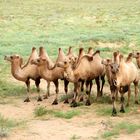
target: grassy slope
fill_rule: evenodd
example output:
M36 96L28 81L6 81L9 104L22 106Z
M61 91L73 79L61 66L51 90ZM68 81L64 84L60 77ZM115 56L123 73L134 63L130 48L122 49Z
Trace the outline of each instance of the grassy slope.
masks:
M27 58L31 51L32 46L38 47L41 45L45 46L50 56L55 59L57 55L57 48L62 47L65 52L69 45L75 45L74 50L76 51L80 44L85 48L90 46L97 47L92 45L94 41L112 42L126 42L124 47L120 49L123 53L128 53L127 45L131 42L135 43L137 47L131 49L139 49L138 45L140 44L140 14L139 9L140 1L136 0L132 1L128 0L123 1L119 0L115 1L107 0L60 0L26 0L22 1L14 0L0 0L0 73L1 81L6 79L9 74L9 65L3 61L3 55L15 53L20 54ZM113 49L103 48L101 49L104 50L103 56L110 55L109 51Z

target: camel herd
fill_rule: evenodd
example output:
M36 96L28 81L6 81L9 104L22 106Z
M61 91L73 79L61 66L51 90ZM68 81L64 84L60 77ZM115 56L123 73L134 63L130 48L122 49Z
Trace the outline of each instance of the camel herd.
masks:
M121 105L120 112L125 113L124 106L124 92L128 92L127 106L129 106L131 91L130 85L134 82L135 98L135 103L138 104L138 88L139 76L137 66L133 63L132 59L135 58L139 69L140 67L140 52L134 53L129 53L126 58L118 51L114 52L111 59L103 59L100 55L100 51L98 50L94 52L90 46L86 54L83 48L80 48L78 56L74 55L72 51L72 47L69 47L68 52L65 56L63 51L60 47L58 51L58 56L55 62L52 61L48 55L44 47L39 47L39 55L37 51L33 46L31 54L26 64L23 65L23 59L20 55L5 56L5 60L11 61L11 73L17 80L25 82L27 87L27 96L24 102L30 102L30 79L34 80L37 88L38 96L37 101L42 101L42 98L40 94L40 89L39 85L40 83L40 79L43 78L47 83L47 91L44 97L44 100L50 96L50 82L53 82L55 86L55 90L56 94L55 98L52 104L54 105L58 104L59 82L58 80L60 79L64 81L64 89L66 96L68 93L68 88L69 82L72 82L74 86L74 95L71 104L72 107L76 107L78 102L84 100L82 92L84 91L84 83L86 88L86 105L90 105L92 85L92 81L95 80L97 87L97 95L96 100L103 95L103 89L105 82L105 76L106 76L109 84L112 98L112 106L113 104L112 116L116 116L117 114L115 102L118 98L118 93L120 93L120 97ZM69 103L68 97L63 103Z

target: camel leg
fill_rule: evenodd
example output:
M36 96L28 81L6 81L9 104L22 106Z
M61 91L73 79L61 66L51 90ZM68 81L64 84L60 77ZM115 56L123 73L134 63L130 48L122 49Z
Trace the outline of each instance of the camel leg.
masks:
M52 104L53 105L57 105L58 103L58 99L59 87L59 83L57 79L55 82L54 80L54 82L56 89L56 97Z
M128 100L126 106L129 106L131 93L130 84L128 87Z
M97 87L97 94L96 101L100 95L100 81L98 76L95 80Z
M116 95L118 91L116 87L115 86L111 86L110 84L110 87L112 98L113 109L112 110L112 116L116 116L117 115L116 106L116 101L115 103L116 99Z
M103 94L103 89L105 82L105 76L101 76L102 84L102 85L100 93L101 97Z
M91 105L91 102L90 102L90 93L91 93L91 89L92 89L92 80L88 80L86 81L86 93L88 97L87 98L86 104L88 106ZM91 86L89 87L89 86ZM89 89L88 88L89 88Z
M40 87L39 86L40 82L40 78L39 78L35 80L35 84L37 88L38 96L37 102L38 101L42 101L42 99L40 95Z
M84 85L85 81L83 79L81 82L81 87L80 92L81 90L81 95L79 100L81 103L84 99L84 92L83 94L84 90Z
M121 107L120 111L121 113L125 113L124 106L124 93L121 93Z
M138 82L134 82L135 90L135 104L138 104Z
M27 89L27 96L25 100L23 101L26 102L30 102L29 96L30 88L30 83L29 79L24 83L26 83Z
M44 99L48 99L48 98L50 95L50 81L47 81L47 91L45 95L44 94Z
M75 83L74 84L74 88L75 92L74 93L74 97L71 104L71 107L77 107L77 100L76 102L77 98L78 94L79 94L80 84L79 82Z
M65 103L69 103L68 100L67 91L68 93L68 87L69 81L65 79L64 80L64 91L65 89L66 98L64 102Z

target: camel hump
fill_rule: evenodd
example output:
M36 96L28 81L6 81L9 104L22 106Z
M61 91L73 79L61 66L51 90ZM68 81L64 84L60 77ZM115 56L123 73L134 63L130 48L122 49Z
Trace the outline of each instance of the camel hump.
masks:
M81 54L84 50L84 48L80 48L79 50L79 54Z
M126 62L131 61L133 57L133 53L129 53L127 58L126 61Z
M97 54L100 54L100 50L96 50L96 51L93 55L93 56Z
M34 47L32 47L32 51L35 51L37 49Z
M119 60L122 61L124 57L121 53L119 56Z

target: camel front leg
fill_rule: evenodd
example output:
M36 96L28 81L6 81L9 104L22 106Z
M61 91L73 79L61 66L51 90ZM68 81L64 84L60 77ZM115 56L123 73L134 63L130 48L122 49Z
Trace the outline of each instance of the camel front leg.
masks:
M117 115L116 106L116 95L118 91L116 87L114 85L110 85L110 87L112 98L112 103L113 107L112 112L112 116L116 116Z
M30 88L30 83L29 79L24 83L26 83L27 89L27 96L25 100L23 101L26 102L30 102L29 96Z
M121 107L120 111L121 113L125 113L124 106L124 99L125 101L124 97L124 93L121 93Z
M58 99L59 87L59 83L57 79L55 82L54 80L54 82L56 89L56 97L52 104L53 105L57 105L58 103Z
M105 75L103 76L101 76L102 84L100 92L101 97L103 94L103 89L105 82Z
M77 101L77 96L79 95L80 83L78 82L76 83L74 83L74 92L75 90L74 95L71 105L71 107L77 107L77 104L78 106L76 99Z
M47 91L45 95L44 94L44 99L48 99L48 98L50 95L50 81L46 81L47 83Z

